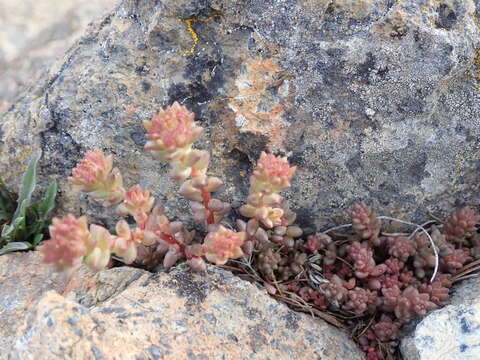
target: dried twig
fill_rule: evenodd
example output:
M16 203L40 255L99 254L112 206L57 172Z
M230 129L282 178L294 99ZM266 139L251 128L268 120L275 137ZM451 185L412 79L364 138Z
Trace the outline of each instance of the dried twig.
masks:
M453 283L469 278L476 277L480 275L480 273L473 273L476 271L480 271L480 259L479 259L468 264L461 268L453 277L452 281Z
M437 222L441 224L445 223L444 222L444 221L432 213L431 212L427 212L428 216L429 216Z
M340 229L347 228L352 226L352 224L343 224L345 225L341 225L330 228L322 232L322 234L327 234L329 232Z
M375 314L373 314L366 326L364 328L356 337L359 338L370 328L376 316L376 312Z
M345 324L338 320L338 318L336 315L332 315L315 308L307 303L296 294L288 292L288 294L297 298L297 299L290 297L283 296L276 294L272 295L276 298L294 307L298 310L304 312L309 313L313 316L317 316L330 323L331 324L340 328L346 329L347 327Z

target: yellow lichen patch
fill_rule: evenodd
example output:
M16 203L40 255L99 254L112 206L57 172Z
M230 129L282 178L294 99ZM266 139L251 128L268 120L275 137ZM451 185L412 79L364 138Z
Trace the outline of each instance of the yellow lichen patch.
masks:
M480 90L480 48L479 48L475 50L475 52L471 67L466 71L466 74L475 80L477 88L478 89Z
M235 82L237 93L230 99L229 106L233 111L235 115L235 122L237 127L242 132L250 132L267 136L269 140L269 144L274 148L280 148L283 141L288 123L282 119L283 109L282 101L288 94L288 79L282 69L274 60L270 59L255 58L246 62L244 72L237 78Z
M186 27L187 30L192 38L193 43L190 49L185 51L185 54L194 54L197 45L198 45L200 38L198 34L193 27L193 23L198 22L207 22L213 19L213 18L220 17L221 15L217 13L211 15L206 18L202 19L195 17L193 17L185 19L179 18L178 20L185 23Z
M337 12L344 11L348 13L352 18L361 19L366 17L371 14L372 7L378 3L382 2L378 0L334 0L329 4L330 8L332 8Z

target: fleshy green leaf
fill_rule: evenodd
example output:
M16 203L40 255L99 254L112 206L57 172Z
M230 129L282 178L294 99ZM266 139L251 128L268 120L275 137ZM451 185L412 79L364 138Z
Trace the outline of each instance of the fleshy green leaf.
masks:
M35 247L43 240L44 235L43 233L40 233L36 234L34 238L32 243L32 247L36 248Z
M45 197L41 203L39 209L39 214L44 220L48 218L49 215L53 209L55 204L55 200L57 192L57 182L54 180L48 187L46 192Z
M40 160L41 153L36 153L32 158L29 163L27 170L24 174L22 180L22 186L19 194L18 203L19 205L16 210L14 214L13 219L19 216L21 206L26 200L26 207L30 204L32 194L34 190L36 185L37 165L39 158Z
M2 230L1 237L7 239L8 242L14 231L18 231L18 230L21 225L21 223L26 219L23 217L17 217L11 224L7 225L4 226Z
M2 248L0 250L0 255L2 255L11 252L22 250L26 250L30 249L31 245L29 243L25 242L10 242Z
M12 223L4 226L2 229L1 237L8 242L14 239L17 240L22 240L25 235L26 227L26 212L28 200L26 198L18 208L18 213L17 217L13 219Z
M1 238L6 238L14 229L15 228L11 225L13 224L7 224L2 227Z

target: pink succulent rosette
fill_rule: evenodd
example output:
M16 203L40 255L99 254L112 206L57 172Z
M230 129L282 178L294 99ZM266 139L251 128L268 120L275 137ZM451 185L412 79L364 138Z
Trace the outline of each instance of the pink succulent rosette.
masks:
M92 151L87 151L83 159L72 171L72 177L68 177L70 182L80 187L81 191L88 193L96 200L103 200L107 203L112 204L116 204L123 200L125 193L123 186L123 181L120 172L117 168L112 169L113 162L111 154L106 157L101 150L96 149Z
M155 201L148 190L143 190L139 185L135 185L127 191L124 201L118 206L117 211L120 215L125 215L129 214L135 218L138 223L143 223L146 221Z
M218 265L223 265L230 259L235 259L240 257L244 254L241 248L245 239L245 232L235 232L220 225L217 231L208 233L203 244L204 253L207 260Z
M86 152L84 157L78 165L72 170L73 177L70 178L70 181L75 184L83 187L83 191L88 192L94 191L107 181L109 175L112 169L113 161L111 155L106 157L101 150L96 149L96 150Z
M148 140L145 146L145 149L153 152L158 159L164 161L171 161L185 154L191 147L192 143L198 139L203 133L203 129L195 124L194 119L194 114L176 102L165 110L161 109L151 120L144 121L144 125L147 131L146 136Z
M81 258L87 254L90 235L88 228L86 216L76 218L70 214L62 218L53 218L52 224L49 228L50 235L50 239L44 242L40 247L40 251L43 256L43 262L54 265L58 270L62 270L73 267L81 263Z
M295 166L290 166L286 157L280 157L262 152L259 160L251 178L251 192L255 193L261 191L269 193L278 192L290 187L290 182L296 170Z

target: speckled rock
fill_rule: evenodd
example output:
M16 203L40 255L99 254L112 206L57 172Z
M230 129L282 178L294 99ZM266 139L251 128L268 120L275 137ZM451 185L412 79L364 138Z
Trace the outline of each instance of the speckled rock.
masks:
M25 319L31 308L46 292L53 290L65 295L70 299L88 307L104 301L123 291L129 284L143 275L145 271L129 267L114 268L108 271L96 273L82 267L69 276L63 273L54 272L52 267L41 262L41 255L37 252L24 252L22 253L13 253L0 256L0 359L4 359L6 354L11 351L11 347L16 338L16 332L20 323Z
M344 360L363 359L363 356L346 333L308 315L296 313L269 297L265 291L220 269L210 267L207 274L192 274L185 264L172 269L169 273L150 274L139 270L137 278L123 290L98 302L81 305L74 300L78 295L78 290L65 291L67 298L52 291L47 293L31 306L23 322L18 323L14 344L8 354L10 360L49 359L139 359L303 359ZM101 271L107 278L112 270Z
M167 168L142 150L145 141L142 120L150 118L160 107L179 101L194 111L207 134L200 146L210 148L213 154L211 173L224 179L228 185L221 196L239 207L248 191L248 176L260 152L266 149L287 154L299 170L289 195L303 225L311 229L325 226L332 217L356 200L367 200L383 213L423 221L427 209L448 211L460 203L478 204L479 179L480 57L477 0L265 0L261 1L227 0L123 0L103 21L91 28L52 70L49 78L28 92L2 119L0 170L14 184L33 150L43 149L42 175L60 178L63 211L86 212L104 222L110 215L94 204L81 204L64 179L86 149L100 147L115 155L128 185L140 182L167 204L168 213L182 219L188 218L187 204L175 195L177 188L166 176Z
M0 0L0 111L6 110L24 88L41 78L56 59L61 58L68 49L83 33L88 24L95 19L100 17L113 8L117 0L99 0L95 1L83 0L25 0L21 1L11 0Z
M33 252L26 253L14 253L0 256L0 359L4 355L6 350L13 341L19 320L23 319L31 304L38 300L43 294L50 290L61 290L67 282L65 277L60 274L53 272L51 266L42 265L39 255Z
M480 278L474 278L463 282L456 286L448 306L431 313L418 324L413 332L402 340L400 347L404 360L434 360L438 359L451 360L471 360L480 359Z

